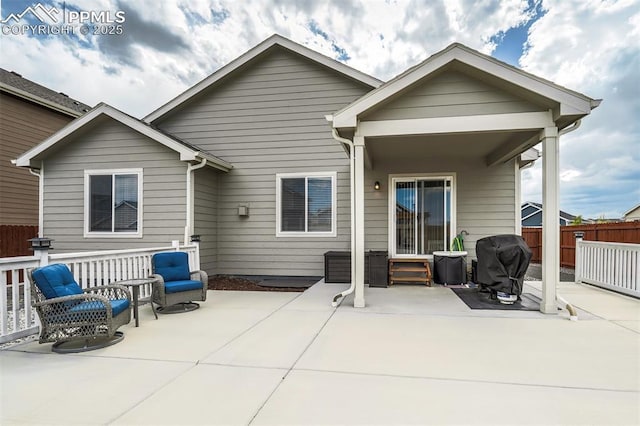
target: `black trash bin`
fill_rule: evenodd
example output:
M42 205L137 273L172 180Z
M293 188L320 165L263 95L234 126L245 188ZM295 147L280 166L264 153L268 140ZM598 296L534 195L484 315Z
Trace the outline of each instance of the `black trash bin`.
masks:
M366 254L368 257L369 270L368 281L370 287L388 287L388 253L385 251L370 251Z
M351 253L348 251L329 251L324 254L325 262L325 283L349 283L351 280ZM365 253L365 271L364 280L372 287L388 287L388 253L385 251L370 251Z
M448 284L450 285L465 284L467 281L466 260L467 252L465 251L436 251L434 254L434 282L440 284Z

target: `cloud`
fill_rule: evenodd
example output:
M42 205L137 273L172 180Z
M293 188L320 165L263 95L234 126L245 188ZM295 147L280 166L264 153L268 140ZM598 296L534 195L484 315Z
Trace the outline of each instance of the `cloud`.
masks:
M592 2L563 0L543 2L546 14L531 26L526 47L520 63L525 70L596 98L603 98L602 104L585 119L580 129L561 138L560 153L561 175L573 170L581 174L561 183L561 208L588 217L617 217L640 200L640 86L637 81L640 63L640 5L636 1ZM523 187L537 185L536 190L525 194L532 198L541 196L540 183L535 182L536 172L527 172Z
M135 116L144 116L276 32L382 80L388 80L456 40L490 55L510 29L528 29L524 53L518 64L528 71L605 102L583 121L581 129L561 138L561 208L585 217L618 216L640 201L639 185L640 155L640 97L637 73L640 68L640 7L638 1L528 0L330 0L321 2L313 0L189 0L138 0L132 3L121 0L69 0L66 7L88 10L125 10L126 18L123 36L69 37L41 37L3 36L0 66L16 71L33 80L90 104L104 101ZM541 201L541 165L540 161L523 173L523 200ZM47 4L62 7L62 0L47 0ZM3 14L8 7L6 1L1 3Z
M135 9L125 2L118 1L115 8L125 12L125 18L122 35L106 35L97 37L97 44L100 50L108 58L121 64L139 67L144 66L143 59L135 47L145 47L160 53L175 54L187 54L188 43L179 35L174 33L171 29L166 27L160 22L149 21L143 17L143 12Z

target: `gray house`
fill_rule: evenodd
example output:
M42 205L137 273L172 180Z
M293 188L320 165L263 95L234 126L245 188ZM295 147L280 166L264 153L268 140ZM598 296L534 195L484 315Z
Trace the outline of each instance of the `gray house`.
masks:
M522 227L542 227L543 208L542 204L533 202L524 202L521 207L521 211ZM577 217L561 210L559 212L559 222L560 226L566 226L571 224ZM588 219L583 219L583 223L592 223Z
M385 249L392 258L430 258L434 250L446 250L455 234L466 229L471 257L477 238L520 230L520 182L521 154L543 141L544 199L549 212L557 211L557 146L559 133L566 132L600 102L529 74L459 44L452 45L390 81L385 83L282 37L274 35L139 121L103 103L16 160L18 166L38 169L43 183L42 206L44 235L55 240L56 251L151 247L201 234L201 265L211 274L276 275L323 275L323 253L330 250L352 250L352 285L348 292L355 292L355 306L364 306L364 251ZM544 312L555 310L555 285L558 273L553 250L547 250ZM123 202L136 207L138 219L121 228L116 207ZM551 225L545 229L545 243L559 237Z

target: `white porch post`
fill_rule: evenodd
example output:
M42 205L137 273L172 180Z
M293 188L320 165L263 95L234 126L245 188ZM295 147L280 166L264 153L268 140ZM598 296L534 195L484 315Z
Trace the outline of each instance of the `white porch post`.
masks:
M542 152L543 196L543 206L542 237L543 241L542 248L542 301L540 307L541 312L548 314L557 314L556 301L556 287L559 280L559 165L559 144L557 127L547 127L541 132Z
M365 243L364 232L364 168L365 162L364 141L364 137L359 136L355 136L353 141L355 150L354 181L355 219L355 265L353 265L355 270L355 288L354 307L365 307L364 288L364 274L365 254L364 241Z

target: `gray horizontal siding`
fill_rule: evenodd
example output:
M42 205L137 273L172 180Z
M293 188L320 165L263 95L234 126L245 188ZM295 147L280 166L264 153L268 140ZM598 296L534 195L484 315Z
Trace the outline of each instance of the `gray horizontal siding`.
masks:
M167 246L174 240L182 240L184 235L186 198L185 187L186 165L179 161L179 155L166 147L112 120L103 121L89 133L76 138L46 160L44 164L44 235L55 240L54 245L56 252L65 252ZM84 238L84 170L122 169L143 168L143 238Z
M348 160L344 150L331 136L331 129L324 116L344 107L371 89L288 51L278 48L258 58L243 70L233 74L186 105L156 123L159 127L232 163L235 167L230 173L218 175L217 204L217 234L216 273L251 275L323 275L323 255L325 251L348 249L350 232ZM337 238L276 238L275 220L276 202L276 174L309 171L338 172ZM236 210L239 205L249 205L250 217L239 217Z
M544 111L543 107L536 105L486 83L468 76L460 72L450 70L445 73L440 74L415 87L408 90L390 102L364 116L365 120L387 120L476 115L523 112Z
M483 159L461 161L430 159L407 159L402 162L390 163L382 161L376 161L374 170L367 170L365 174L365 246L367 250L388 250L388 192L388 174L427 173L456 173L457 233L464 229L470 233L465 239L465 247L469 252L470 257L475 257L475 244L478 239L491 235L504 234L511 234L515 232L516 209L515 200L515 165L512 161L502 165L487 168ZM376 180L382 183L381 190L377 191L373 190L373 184Z
M214 275L217 271L217 222L218 178L219 172L208 167L196 170L194 174L194 233L201 236L200 250L201 264L201 269L206 271L210 275Z

